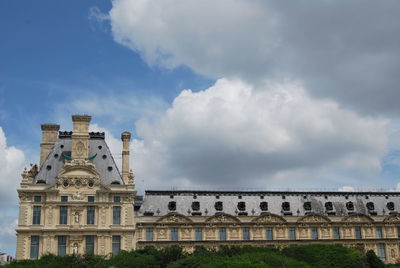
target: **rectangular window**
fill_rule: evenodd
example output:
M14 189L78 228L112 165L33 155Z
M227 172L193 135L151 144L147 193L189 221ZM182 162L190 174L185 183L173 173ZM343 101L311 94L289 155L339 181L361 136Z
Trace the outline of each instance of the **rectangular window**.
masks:
M40 224L41 216L41 206L34 206L33 209L33 224L38 225Z
M67 237L65 236L58 236L58 255L60 256L64 256L66 255L66 251Z
M219 228L219 237L221 241L225 241L227 239L226 234L226 228Z
M94 224L95 220L94 221L95 217L95 207L93 206L88 206L87 209L87 224Z
M202 229L200 228L196 228L195 231L195 240L197 241L201 241L202 239Z
M112 236L112 253L113 255L117 255L120 251L121 245L121 237L119 236Z
M311 237L313 240L317 240L318 238L318 228L314 227L312 227L311 230Z
M119 206L114 206L113 209L113 224L117 225L121 224L121 207Z
M340 239L340 231L339 227L333 227L333 239Z
M178 228L171 228L171 241L178 241Z
M119 196L114 196L114 201L115 203L119 203L121 201L121 197Z
M93 196L88 196L88 202L93 203L95 201L95 197Z
M289 230L289 239L292 240L296 240L296 231L295 227L290 227Z
M400 226L397 227L398 238L400 238Z
M94 254L94 237L93 235L89 235L85 237L85 243L86 241L85 249L85 253L88 254Z
M40 237L38 236L31 236L31 240L30 253L30 258L33 259L38 259L39 255L39 241Z
M61 196L61 202L68 202L68 196Z
M266 239L269 240L273 240L273 229L272 227L268 227L267 229L266 227Z
M361 227L355 227L355 235L356 239L361 239L362 238Z
M381 227L377 227L376 230L376 237L379 238L383 238L382 232L382 228Z
M146 231L146 241L153 241L153 229L151 228L147 228Z
M34 202L41 202L41 198L43 197L39 196L34 196Z
M67 223L68 207L66 206L60 206L60 224L67 224Z
M242 229L243 235L243 240L250 240L250 231L248 227L246 227Z
M378 257L383 261L387 260L386 259L386 253L385 244L381 243L379 244L378 245Z

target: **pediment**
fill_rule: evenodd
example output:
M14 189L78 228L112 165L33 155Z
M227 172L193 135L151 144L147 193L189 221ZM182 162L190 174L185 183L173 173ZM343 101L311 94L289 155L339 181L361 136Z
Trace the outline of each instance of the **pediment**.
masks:
M386 222L400 222L400 214L394 214L396 215L391 215L387 217L382 221Z
M100 176L95 167L94 164L89 161L85 160L74 160L70 161L67 161L62 169L58 175L59 178L64 178L69 177L67 178L76 177L83 177L90 178L88 177L94 178L92 177L99 178L99 175Z
M364 214L353 214L355 215L350 215L343 218L342 221L345 222L373 222L374 220L370 217Z
M327 217L323 215L315 214L310 214L312 215L307 215L300 218L297 222L310 223L322 223L331 222L331 220Z
M157 220L157 223L191 223L192 221L191 219L185 216L178 213L170 213L166 215Z
M217 214L213 216L212 216L205 221L208 223L237 223L241 221L238 218L228 214L224 213L219 213L221 214Z
M253 222L258 223L283 223L287 221L282 217L278 215L270 213L266 214L264 214L254 219Z

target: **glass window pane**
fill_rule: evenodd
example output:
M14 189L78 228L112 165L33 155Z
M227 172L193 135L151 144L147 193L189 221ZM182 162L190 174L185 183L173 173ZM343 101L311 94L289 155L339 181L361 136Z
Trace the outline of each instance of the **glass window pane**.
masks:
M115 255L119 253L120 252L120 248L121 238L120 236L113 236L112 239L112 254Z
M382 228L381 227L377 227L379 228L376 228L376 234L377 238L383 238L382 232Z
M68 200L68 196L61 196L61 202L67 202Z
M171 228L171 240L174 241L178 241L178 229L176 228Z
M118 225L120 224L121 212L121 207L119 206L114 206L113 209L113 224L117 224Z
M201 241L202 239L202 229L200 228L196 228L195 231L195 240L197 241Z
M34 206L33 209L33 224L40 224L41 212L41 206Z
M93 196L88 196L88 202L94 202L95 201L95 197Z
M153 241L153 229L151 228L147 228L146 231L146 240L149 241Z
M68 207L66 206L60 206L60 224L67 224L67 223Z
M383 243L379 244L378 245L378 255L381 260L385 261L386 259L386 255L385 244L381 244Z
M272 227L268 227L266 230L266 239L269 240L273 240L273 231Z
M86 245L85 252L87 254L94 254L94 236L92 235L88 235L90 236L86 236L85 243L86 241Z
M356 239L361 239L362 237L361 231L361 227L355 227L355 235Z
M34 196L34 202L41 202L41 198L43 197L39 196Z
M120 202L121 198L120 196L114 196L114 202L118 202L116 203Z
M318 229L316 227L312 227L314 228L311 228L311 235L312 239L317 240L318 238Z
M31 236L31 241L30 254L30 258L33 259L37 259L39 256L39 236Z
M88 206L87 209L87 224L94 224L95 214L95 207L93 206Z
M250 233L249 228L245 227L247 228L243 228L243 240L250 240Z
M219 230L220 240L225 241L226 239L226 228L220 228Z
M340 239L340 231L339 227L333 227L333 238L336 239Z
M61 256L65 256L66 254L66 243L67 237L65 236L58 236L58 255Z
M295 240L296 238L296 232L295 227L290 227L289 230L289 239L291 240Z

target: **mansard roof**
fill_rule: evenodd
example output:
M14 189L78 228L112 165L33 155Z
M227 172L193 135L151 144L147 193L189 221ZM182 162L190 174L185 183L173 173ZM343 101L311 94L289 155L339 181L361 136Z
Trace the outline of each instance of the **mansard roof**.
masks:
M114 183L124 184L120 173L112 155L104 139L105 138L104 133L95 132L91 132L89 140L89 157L96 155L92 161L94 164L97 171L100 175L100 183L106 185ZM65 156L67 157L71 156L71 149L72 143L71 136L72 132L60 131L56 142L53 148L47 157L35 178L33 183L38 183L55 184L57 180L56 177L64 166Z
M317 192L307 191L188 191L170 190L168 191L146 191L143 202L138 210L139 215L147 215L162 216L171 212L170 207L175 208L174 212L184 215L194 216L198 215L205 216L211 216L221 212L235 216L258 216L268 214L273 214L283 216L301 216L314 215L337 216L344 217L350 215L357 215L362 214L370 216L384 216L395 215L400 212L400 192L347 192L321 191ZM222 202L223 210L217 210L216 202ZM192 202L198 202L195 207L199 207L198 211L193 211ZM174 206L169 206L169 202L176 202Z

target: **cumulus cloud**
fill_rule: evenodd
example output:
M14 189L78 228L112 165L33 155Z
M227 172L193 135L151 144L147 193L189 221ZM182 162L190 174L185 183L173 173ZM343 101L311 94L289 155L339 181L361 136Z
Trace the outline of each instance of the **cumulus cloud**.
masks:
M7 146L6 137L4 132L0 126L0 192L0 202L3 206L6 205L14 205L17 201L17 194L16 190L21 180L20 174L22 173L23 169L23 165L25 161L25 157L23 152L15 147Z
M196 93L189 90L182 91L167 111L158 118L151 120L140 120L136 125L136 133L142 140L133 140L133 163L139 180L143 179L147 187L165 188L172 185L182 187L203 186L222 187L244 187L267 188L271 185L307 186L314 185L316 181L323 185L341 184L364 177L369 178L380 170L380 159L386 150L387 140L385 132L386 120L363 117L340 107L335 102L328 100L316 100L309 96L301 84L291 81L280 84L272 83L265 83L266 90L255 90L253 86L238 80L219 79L211 88Z
M289 2L281 1L241 1L235 0L207 1L196 1L158 0L146 1L114 0L109 15L114 39L119 43L139 53L149 65L171 68L184 64L209 77L238 77L252 83L258 83L266 78L276 78L289 77L302 80L310 92L317 96L334 98L341 104L372 114L399 114L399 92L396 87L400 82L400 78L397 74L400 64L400 44L398 16L400 9L400 2L394 0L383 3L374 1L319 1L311 3L306 1Z

